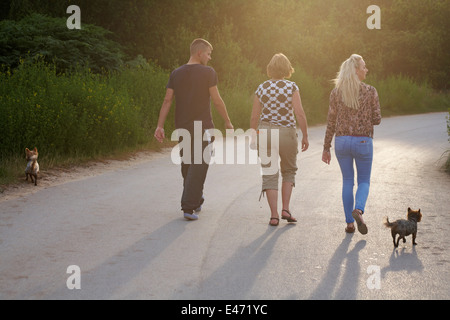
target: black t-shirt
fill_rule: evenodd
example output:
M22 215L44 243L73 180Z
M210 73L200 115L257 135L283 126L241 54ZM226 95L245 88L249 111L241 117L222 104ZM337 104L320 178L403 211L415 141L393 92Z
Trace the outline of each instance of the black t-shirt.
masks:
M176 104L175 115L175 128L182 128L193 131L194 121L202 121L202 130L214 128L211 111L210 98L209 89L217 85L217 74L213 68L199 64L194 64L190 65L186 64L174 70L171 74L166 88L170 88L174 90Z

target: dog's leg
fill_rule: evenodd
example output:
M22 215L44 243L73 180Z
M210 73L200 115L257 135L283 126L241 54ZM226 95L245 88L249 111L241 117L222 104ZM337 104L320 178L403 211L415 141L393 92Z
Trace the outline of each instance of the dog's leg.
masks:
M38 174L34 175L34 181L36 187L37 185L37 175Z
M394 239L394 246L397 248L399 244L400 238L401 240L400 234L397 240L397 242L395 242L395 236Z
M28 181L28 173L25 173L26 177L26 181Z
M412 239L413 245L417 245L417 243L415 241L416 237L416 233L413 233L412 235Z
M391 233L393 240L394 247L398 247L396 245L395 239L396 233L392 230L391 229Z

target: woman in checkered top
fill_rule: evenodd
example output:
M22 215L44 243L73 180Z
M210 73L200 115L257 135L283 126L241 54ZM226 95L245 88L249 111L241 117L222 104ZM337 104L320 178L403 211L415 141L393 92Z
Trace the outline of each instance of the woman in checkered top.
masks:
M282 178L282 186L281 190L282 206L281 218L291 222L297 221L290 212L289 204L293 188L295 184L295 177L297 169L298 137L296 119L302 133L302 151L306 151L309 147L307 128L307 120L302 105L298 87L296 83L288 80L294 71L290 62L284 54L280 53L274 55L267 67L267 74L270 79L259 85L255 93L250 126L256 134L251 138L254 143L258 139L258 150L262 165L262 195L265 191L271 212L271 218L269 224L275 226L279 225L278 202L278 183L279 177L278 162L279 158Z

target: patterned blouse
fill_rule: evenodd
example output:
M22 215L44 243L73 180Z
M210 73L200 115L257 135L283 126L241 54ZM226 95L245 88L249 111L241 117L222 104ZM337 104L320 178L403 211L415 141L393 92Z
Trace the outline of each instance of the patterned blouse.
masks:
M374 131L373 126L381 123L381 114L378 94L375 88L362 82L361 83L359 98L359 103L360 107L356 110L348 107L343 103L340 93L336 88L332 90L330 97L327 126L324 142L324 149L328 151L331 147L331 143L334 135L339 136L365 136L373 138Z
M299 89L295 82L287 80L267 80L258 87L255 93L263 106L260 118L261 121L265 121L279 126L296 128L296 124L292 102L292 97L295 91L299 90Z

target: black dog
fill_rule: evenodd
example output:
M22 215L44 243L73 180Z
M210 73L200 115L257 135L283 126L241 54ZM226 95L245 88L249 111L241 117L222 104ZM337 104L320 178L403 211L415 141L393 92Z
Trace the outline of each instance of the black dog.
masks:
M385 217L384 225L389 228L391 228L391 232L393 239L394 247L398 247L400 239L403 239L403 243L407 242L406 241L405 237L412 234L412 241L413 245L418 245L415 241L417 232L417 223L421 221L422 215L419 208L418 212L408 208L407 220L403 219L400 219L392 223L389 222L388 217ZM396 243L395 237L398 233L399 235Z

